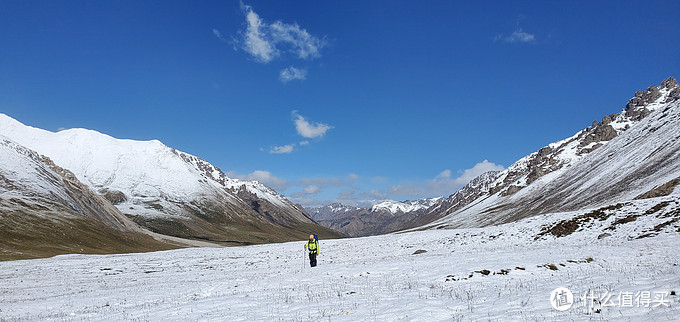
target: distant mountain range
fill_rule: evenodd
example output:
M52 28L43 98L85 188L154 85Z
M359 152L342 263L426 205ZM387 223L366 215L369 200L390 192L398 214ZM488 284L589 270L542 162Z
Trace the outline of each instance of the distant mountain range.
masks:
M2 157L8 159L0 165L0 200L2 233L10 232L9 243L16 247L2 251L19 255L22 242L36 238L42 240L44 249L54 248L56 253L64 249L80 249L75 246L95 240L96 231L79 224L87 223L113 234L117 232L156 237L160 241L155 244L141 242L133 248L142 250L175 247L194 243L187 241L167 243L171 238L161 238L162 235L231 245L286 241L305 238L313 232L325 237L339 237L338 233L318 225L303 208L256 181L244 181L228 178L220 169L197 157L166 146L158 141L119 140L92 130L72 129L55 133L27 126L5 115L0 113L0 139L2 143ZM53 222L64 223L67 216L72 236L83 236L65 240L61 239L54 246L44 236L64 234L65 228ZM110 240L107 244L111 251L124 248ZM41 226L40 230L32 231L31 226ZM93 253L98 248L93 246L88 249Z
M398 220L386 213L374 215L373 209L353 209L320 215L312 211L322 224L350 235L370 235L421 227L430 228L480 227L505 223L544 213L571 211L598 207L637 198L656 197L680 192L676 188L680 183L680 87L674 78L668 78L659 86L650 86L646 91L637 91L621 112L605 116L600 122L594 121L591 126L580 131L571 137L551 144L519 160L504 170L484 173L447 198L437 199L428 209L400 212ZM342 209L341 205L334 205L335 209Z
M429 208L440 201L442 197L409 201L396 201L388 200L377 203L369 208L363 208L348 206L336 203L323 207L308 209L314 219L322 225L338 231L350 236L354 237L374 235L386 233L401 229L411 222L416 217L424 213Z

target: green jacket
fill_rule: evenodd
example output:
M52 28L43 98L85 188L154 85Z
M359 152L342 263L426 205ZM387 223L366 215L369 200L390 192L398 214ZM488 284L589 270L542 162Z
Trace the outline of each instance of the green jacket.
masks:
M314 240L315 241L309 241L309 239L305 245L305 248L309 250L309 253L314 253L318 254L319 252L319 246L318 241Z

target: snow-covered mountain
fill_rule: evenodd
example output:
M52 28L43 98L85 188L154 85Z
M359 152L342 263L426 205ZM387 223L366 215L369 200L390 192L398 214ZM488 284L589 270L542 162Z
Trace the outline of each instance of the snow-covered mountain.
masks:
M400 213L408 213L426 209L430 207L437 202L443 198L440 197L433 198L427 198L415 200L399 201L387 200L379 203L371 207L371 212L375 212L384 210L396 215Z
M0 259L40 257L72 252L134 252L167 249L189 244L170 240L144 230L124 215L106 200L95 193L77 179L71 172L56 165L49 159L0 135L0 208L0 230L4 239L0 246Z
M324 226L336 230L353 237L374 235L387 233L403 229L407 223L411 222L429 208L443 198L438 198L430 198L408 201L400 201L386 200L378 202L369 208L361 208L335 203L324 207L308 209L314 219Z
M432 224L439 227L447 226L460 227L483 226L507 222L547 212L572 211L636 198L647 194L657 196L661 187L665 194L671 194L680 177L680 86L675 79L669 78L659 86L651 86L645 91L638 91L621 112L604 117L600 123L596 121L589 127L564 140L553 143L521 159L503 171L484 174L459 191L435 205L421 219L420 224L441 219Z
M228 178L221 170L202 159L166 146L157 140L147 141L121 140L92 130L72 129L55 133L24 125L4 114L0 114L0 134L24 146L50 158L57 165L72 172L79 180L114 204L118 209L139 224L156 232L173 236L222 242L251 243L288 240L304 236L311 230L326 235L335 235L332 231L318 226L300 205L295 205L271 189L255 181L244 181Z
M362 208L357 207L345 205L341 203L333 203L322 207L306 208L314 220L318 221L323 220L330 220L333 218L348 212L356 211Z

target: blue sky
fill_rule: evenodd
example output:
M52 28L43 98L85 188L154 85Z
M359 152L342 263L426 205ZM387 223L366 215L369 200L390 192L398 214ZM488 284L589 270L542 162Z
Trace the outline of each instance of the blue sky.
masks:
M24 123L53 131L76 127L89 128L117 137L143 140L159 139L165 144L206 159L234 177L261 180L297 202L312 206L340 199L348 203L385 198L400 200L448 195L480 172L503 167L551 142L565 138L606 115L620 111L636 90L656 85L669 76L680 77L680 2L676 1L368 1L253 1L0 1L0 111Z

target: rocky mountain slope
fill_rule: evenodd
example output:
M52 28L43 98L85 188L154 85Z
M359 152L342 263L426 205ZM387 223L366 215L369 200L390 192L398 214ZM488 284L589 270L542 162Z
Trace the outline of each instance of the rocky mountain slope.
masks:
M548 212L572 211L647 196L655 196L672 193L680 179L680 87L675 79L669 78L659 86L651 86L645 91L638 91L622 112L607 116L569 138L549 145L521 159L503 171L484 174L459 191L430 208L412 227L434 221L433 227L466 227L494 225Z
M55 133L27 126L5 115L0 114L0 134L49 158L57 165L72 172L76 178L113 204L136 223L156 233L178 237L230 244L274 242L303 238L311 231L317 232L324 237L339 236L337 233L316 224L300 205L295 205L271 189L255 181L242 181L229 178L218 168L195 156L168 147L156 140L148 141L119 140L95 131L80 129L71 129Z
M71 172L56 165L49 159L0 135L0 219L0 235L2 239L0 246L0 260L49 256L64 253L93 253L135 252L175 248L191 244L159 237L143 229L125 216L120 211L81 182Z
M349 206L339 203L333 203L324 207L306 208L314 220L318 222L331 220L336 217L343 214L354 211L362 209L363 208L353 206Z
M389 233L401 229L406 225L425 212L430 207L442 198L429 198L411 201L397 201L387 200L376 204L369 208L362 208L347 206L340 204L333 204L319 208L313 208L309 210L315 220L324 226L338 231L350 236L355 237L375 235Z

